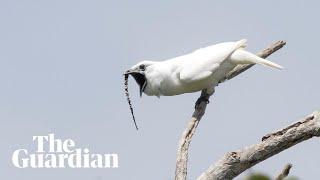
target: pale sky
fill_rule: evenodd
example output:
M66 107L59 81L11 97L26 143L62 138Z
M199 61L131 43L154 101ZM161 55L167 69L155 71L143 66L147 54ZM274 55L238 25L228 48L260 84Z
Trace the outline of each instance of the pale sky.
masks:
M163 60L187 53L199 48L221 42L238 40L244 38L248 39L248 50L258 52L277 40L286 40L288 45L268 58L286 68L282 72L261 66L256 66L236 78L217 87L216 92L210 103L190 146L189 179L194 179L225 153L259 142L262 136L292 123L318 109L320 96L319 70L320 62L316 54L319 50L320 28L318 18L320 14L318 1L237 1L168 1L160 1L54 0L0 0L0 117L2 124L0 128L1 142L0 179L18 180L23 179L41 180L70 179L87 180L132 179L137 180L162 179L173 179L178 141L193 111L194 103L200 93L188 94L171 97L139 97L138 87L131 78L129 86L139 130L135 130L124 94L123 79L122 73L134 64L142 60ZM89 148L92 153L119 153L119 169L16 169L11 162L11 157L14 150L24 148L33 151L36 147L32 140L32 136L51 134L64 139L73 139L79 148ZM251 171L265 172L270 175L276 175L287 162L293 163L292 175L305 179L314 179L319 176L319 159L320 141L314 137L255 166Z

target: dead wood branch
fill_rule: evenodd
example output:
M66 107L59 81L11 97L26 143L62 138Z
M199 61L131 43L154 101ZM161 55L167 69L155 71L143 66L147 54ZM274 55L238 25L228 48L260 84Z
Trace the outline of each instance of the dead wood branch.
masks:
M292 169L292 164L287 164L283 169L277 176L275 179L276 180L282 180L289 175L290 171L291 167Z
M197 180L227 180L232 179L240 174L244 171L272 156L277 154L299 143L309 139L313 137L320 137L320 111L316 111L302 120L287 127L279 131L267 135L262 138L262 142L244 148L240 150L228 153L223 157L215 164L211 166L204 172L200 176Z

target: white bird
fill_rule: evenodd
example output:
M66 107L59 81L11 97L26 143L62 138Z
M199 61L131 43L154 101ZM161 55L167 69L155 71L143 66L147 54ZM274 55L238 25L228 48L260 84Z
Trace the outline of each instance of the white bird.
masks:
M246 47L246 40L244 39L236 42L225 42L199 49L189 54L159 62L153 61L143 61L138 63L125 72L126 75L132 75L140 87L140 96L144 93L150 96L172 96L186 93L190 93L204 90L209 95L214 94L214 87L235 67L240 64L259 64L278 69L282 69L282 66L257 56L243 49ZM198 100L208 100L200 98Z

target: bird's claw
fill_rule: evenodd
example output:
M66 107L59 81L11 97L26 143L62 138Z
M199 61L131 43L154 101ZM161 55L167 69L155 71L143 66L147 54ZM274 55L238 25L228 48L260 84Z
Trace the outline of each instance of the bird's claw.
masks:
M201 103L202 102L206 102L204 103L209 104L209 102L210 102L208 98L204 96L202 96L198 98L195 104L195 108L197 108Z

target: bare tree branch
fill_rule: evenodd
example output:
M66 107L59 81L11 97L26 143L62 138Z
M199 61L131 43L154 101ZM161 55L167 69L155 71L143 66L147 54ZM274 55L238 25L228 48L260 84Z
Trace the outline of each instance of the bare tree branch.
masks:
M313 137L320 137L320 111L317 111L307 117L303 120L293 124L279 131L267 135L262 138L262 142L245 148L237 151L228 153L215 164L211 166L204 172L199 176L198 180L226 180L231 179L239 175L244 171L260 162L261 162L270 157L301 142L309 139Z
M188 151L191 140L200 121L205 112L205 110L207 105L205 102L201 102L195 109L195 110L189 123L187 127L183 133L178 146L175 175L175 180L186 180L187 174L187 173ZM278 41L267 48L261 52L257 54L259 56L265 58L281 48L286 44L284 41ZM254 65L237 65L221 82L231 79L236 76L253 66ZM204 93L203 91L202 94Z
M287 164L283 169L277 176L275 179L276 180L282 180L289 175L290 171L291 167L292 169L292 164Z
M203 102L201 102L199 106L197 106L187 127L183 133L179 143L179 144L176 163L175 180L186 180L187 174L187 170L188 152L189 146L192 138L198 125L200 120L204 114L206 109L207 104Z

